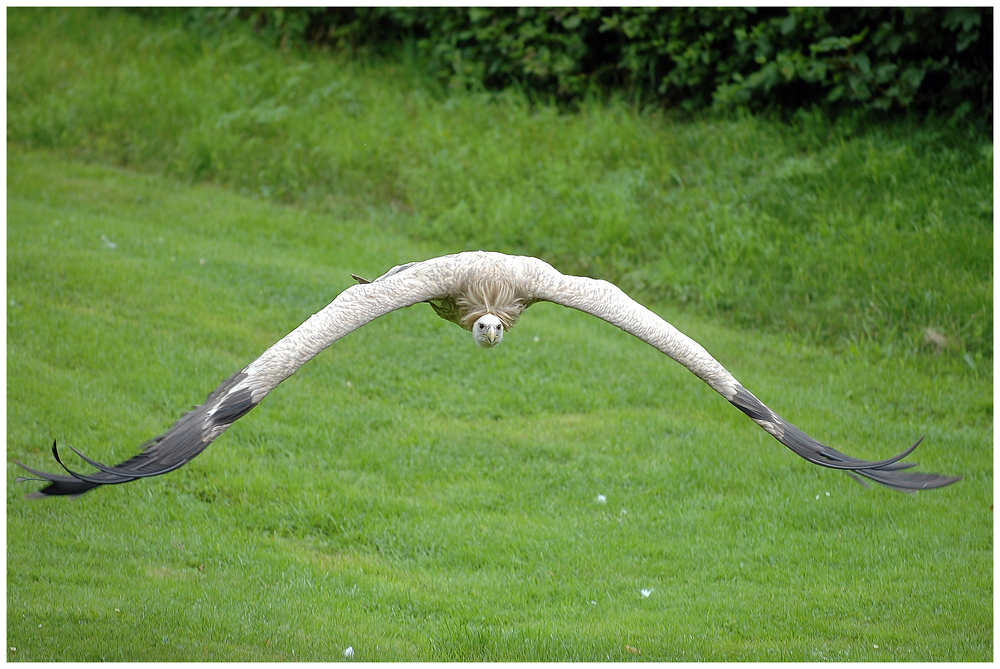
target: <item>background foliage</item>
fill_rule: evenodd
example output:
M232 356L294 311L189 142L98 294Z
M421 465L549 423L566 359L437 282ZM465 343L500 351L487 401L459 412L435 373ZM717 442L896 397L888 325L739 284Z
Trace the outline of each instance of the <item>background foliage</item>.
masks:
M434 75L457 86L494 89L515 85L540 97L577 102L596 91L618 90L661 105L687 110L744 106L795 108L817 105L828 109L861 108L877 110L919 109L986 119L992 116L993 8L967 8L654 8L386 8L186 10L192 24L242 17L279 42L330 44L339 48L387 50L411 39Z

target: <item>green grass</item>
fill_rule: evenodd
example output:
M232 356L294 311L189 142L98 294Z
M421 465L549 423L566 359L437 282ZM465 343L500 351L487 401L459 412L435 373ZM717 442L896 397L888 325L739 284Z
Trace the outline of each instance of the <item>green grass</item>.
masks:
M13 464L7 476L7 656L9 660L335 660L351 645L357 660L993 660L992 347L992 289L991 150L924 128L911 143L902 132L811 127L801 133L751 118L683 124L599 104L577 116L562 116L518 102L426 93L410 70L272 53L245 36L198 42L183 32L115 12L12 10L8 13L7 457L50 470L52 438L106 461L122 459L351 283L349 272L373 276L398 263L473 247L540 254L567 271L608 272L711 351L758 396L813 435L860 457L885 457L925 434L916 458L924 470L966 475L955 487L910 496L862 486L796 458L686 371L610 325L552 305L534 305L499 350L483 351L426 307L404 310L372 323L320 355L192 463L167 477L100 490L76 500L26 501ZM264 103L296 71L357 96L302 111L309 95L286 100L292 120L231 135L218 116ZM683 229L678 248L648 242L660 223L658 200ZM938 354L920 344L922 326L937 326L958 343ZM841 314L811 290L810 266L837 292ZM868 323L859 295L906 318ZM651 177L670 164L684 184L669 191ZM759 294L728 307L704 296L749 290ZM814 228L816 249L799 234L773 235L793 224ZM702 248L727 248L708 273ZM790 251L803 254L800 270L776 262ZM953 225L933 224L933 203ZM191 170L198 145L210 160ZM580 226L564 210L595 218ZM602 239L624 250L602 255ZM764 302L779 315L754 315Z
M462 331L420 308L391 315L350 336L314 361L189 466L167 477L100 491L77 500L23 501L15 465L8 472L8 658L35 660L333 659L351 644L358 659L533 660L631 658L625 646L639 648L646 660L984 660L992 655L991 420L989 385L952 370L918 371L901 362L836 356L786 338L730 330L685 316L677 324L707 344L757 393L813 433L864 457L886 456L920 433L929 436L919 458L925 469L966 474L953 488L912 496L864 488L794 457L681 368L609 325L550 305L537 305L497 351L481 352ZM349 283L349 270L374 274L390 262L429 253L399 237L355 234L367 221L344 220L335 232L325 217L112 169L80 165L49 154L8 153L8 456L49 468L48 439L74 444L107 461L124 457Z

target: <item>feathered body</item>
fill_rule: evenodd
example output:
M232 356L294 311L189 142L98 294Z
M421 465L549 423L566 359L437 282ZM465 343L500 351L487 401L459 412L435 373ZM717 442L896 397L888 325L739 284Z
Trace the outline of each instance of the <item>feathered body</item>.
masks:
M511 264L503 260L508 257L501 254L480 251L475 253L476 263L457 263L449 268L450 276L444 277L445 294L438 298L427 301L440 317L472 332L474 323L486 314L493 314L499 318L507 330L513 327L523 312L531 303L524 298L523 281L512 271ZM374 281L383 280L421 263L409 263L394 268ZM351 275L361 284L373 283L356 275Z
M330 303L217 388L205 402L181 418L166 433L145 444L143 452L114 467L101 464L73 450L100 471L92 474L75 473L64 466L69 476L51 474L20 465L50 485L29 496L76 495L101 485L122 483L171 471L192 460L237 420L254 408L265 396L318 353L352 331L389 312L427 301L439 316L472 332L478 345L488 347L500 344L504 329L511 329L528 306L542 300L581 310L613 324L660 350L695 374L785 446L812 463L864 477L900 491L910 491L945 486L962 478L905 471L914 465L901 462L919 443L892 459L874 462L856 459L821 444L772 411L741 384L700 345L607 281L562 274L540 259L479 251L456 254L398 266L371 282L354 275L359 283L346 289ZM57 450L53 443L53 454L62 466ZM491 334L486 340L481 329Z

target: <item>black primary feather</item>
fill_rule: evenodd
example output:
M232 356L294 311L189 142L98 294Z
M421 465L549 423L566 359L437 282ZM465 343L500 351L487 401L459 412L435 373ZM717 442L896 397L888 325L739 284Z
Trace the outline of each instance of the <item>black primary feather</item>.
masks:
M245 387L234 390L247 376L241 371L225 380L204 402L183 416L167 432L145 443L142 452L115 466L105 465L86 456L70 445L71 450L99 471L91 474L83 474L72 470L62 462L55 441L52 446L53 456L69 476L45 472L14 462L39 478L17 478L18 481L38 480L50 483L47 487L27 495L28 499L63 495L76 496L102 485L113 485L168 473L183 466L203 451L234 422L254 408L256 404L252 399L250 389Z
M785 446L804 459L814 464L833 469L845 470L861 483L857 477L862 476L899 491L906 492L944 487L961 480L962 476L946 476L934 473L904 472L917 464L898 462L915 450L922 441L923 437L906 450L895 457L879 461L866 461L846 455L817 441L803 431L776 414L745 388L740 385L730 402L758 424Z

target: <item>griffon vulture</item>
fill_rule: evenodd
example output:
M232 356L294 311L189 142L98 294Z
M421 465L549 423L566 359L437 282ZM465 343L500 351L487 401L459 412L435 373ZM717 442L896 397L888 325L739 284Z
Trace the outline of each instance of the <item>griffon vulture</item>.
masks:
M87 474L74 472L62 463L54 442L53 455L69 476L55 475L18 464L38 477L49 486L28 496L79 495L101 485L118 484L168 473L191 461L229 427L259 404L270 392L321 351L348 334L388 312L428 301L438 315L472 332L475 344L487 348L499 345L526 308L539 301L549 301L594 315L641 339L688 369L785 446L811 463L861 476L902 492L938 488L958 481L961 477L908 471L914 464L901 462L921 441L895 457L879 461L867 461L851 457L823 445L772 411L732 376L707 350L607 281L562 274L540 259L480 251L459 253L398 266L372 282L354 276L357 282L243 369L224 381L202 404L183 416L164 434L146 443L141 453L115 466L103 465L72 449L99 472Z

